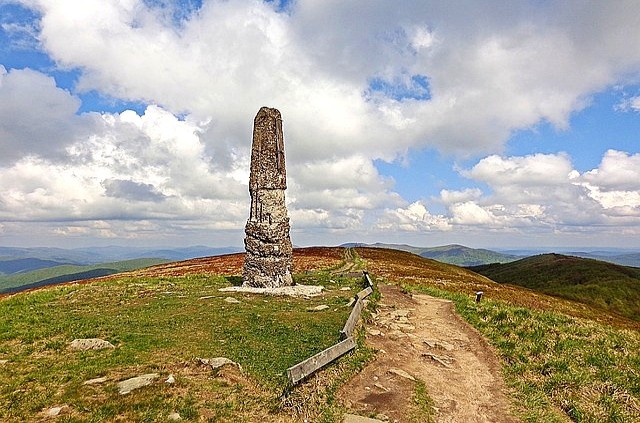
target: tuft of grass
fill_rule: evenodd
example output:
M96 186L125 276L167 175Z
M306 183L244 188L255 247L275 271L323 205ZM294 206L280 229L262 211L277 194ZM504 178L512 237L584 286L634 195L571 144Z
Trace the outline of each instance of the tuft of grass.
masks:
M453 300L458 313L490 340L497 349L504 364L504 375L516 401L518 414L527 422L563 422L568 418L576 422L623 422L640 421L640 333L633 330L613 327L597 322L550 311L538 311L512 305L502 300L484 299L478 304L468 295L420 285L405 285L406 289Z
M410 417L412 422L421 423L435 423L434 403L428 393L425 383L422 381L416 381L414 392L412 400L413 402L413 411Z

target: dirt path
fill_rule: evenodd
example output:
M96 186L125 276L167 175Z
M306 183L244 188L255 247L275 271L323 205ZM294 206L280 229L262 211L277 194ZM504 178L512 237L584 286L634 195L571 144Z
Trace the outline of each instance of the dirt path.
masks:
M345 263L341 267L337 269L332 271L331 273L336 275L341 274L345 274L354 271L356 268L356 254L353 248L344 248L344 259Z
M424 295L407 295L395 286L379 285L383 297L373 325L367 325L367 343L380 351L377 358L340 390L340 396L352 410L362 415L383 414L391 421L406 422L411 420L415 382L408 378L413 377L424 382L430 397L435 402L435 422L492 422L509 423L519 421L509 414L509 402L506 397L498 360L486 341L471 327L458 317L451 302Z

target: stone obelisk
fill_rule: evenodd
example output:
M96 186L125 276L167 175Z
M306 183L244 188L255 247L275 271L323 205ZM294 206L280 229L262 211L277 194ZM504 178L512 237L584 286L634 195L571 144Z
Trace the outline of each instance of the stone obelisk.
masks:
M292 262L292 245L290 239L290 225L285 201L286 177L284 143L281 114L277 109L262 107L254 119L249 188L251 203L250 215L245 228L245 245L246 253L243 271L243 285L257 287L276 287L294 285L291 274Z

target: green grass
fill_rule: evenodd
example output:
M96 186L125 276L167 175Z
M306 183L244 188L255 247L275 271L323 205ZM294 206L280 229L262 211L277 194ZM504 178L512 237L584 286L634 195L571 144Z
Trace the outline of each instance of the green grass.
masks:
M435 423L435 413L434 408L435 404L429 395L425 383L422 381L417 381L416 384L412 400L413 400L413 412L411 416L411 421L418 423Z
M496 264L474 267L473 270L499 283L507 283L522 286L549 294L595 306L610 311L614 312L631 319L640 320L640 268L627 267L596 260L555 254L544 254L504 264Z
M586 319L581 319L550 311L534 311L530 309L511 305L505 301L484 300L477 305L468 294L451 292L424 286L409 284L406 289L453 300L458 313L481 332L497 349L504 364L504 375L517 405L517 411L525 422L563 422L568 417L571 421L595 423L606 422L629 422L640 421L640 334L633 330L615 328Z
M121 419L128 421L155 421L165 419L170 412L177 411L187 420L222 421L257 421L283 412L282 398L289 396L289 403L316 417L324 415L337 407L330 394L339 379L356 371L373 354L365 348L342 359L323 391L328 401L312 410L294 399L285 374L287 368L335 343L350 311L345 305L352 294L361 287L361 278L346 278L316 272L296 279L305 283L322 284L330 290L321 297L309 300L218 292L218 288L229 285L229 278L198 276L164 278L122 279L79 286L56 287L17 295L0 300L0 360L9 360L0 371L0 421L31 421L44 409L66 403L72 411L58 421L99 421ZM241 364L244 374L235 378L220 378L195 363L195 358L224 356ZM116 381L151 372L160 373L162 380L152 386L125 396L117 394ZM111 350L79 352L68 349L68 345L74 338L105 338L117 347ZM85 386L83 381L102 376L109 376L109 381L101 385ZM307 308L326 303L331 309L321 312L308 312ZM172 387L161 382L170 374L176 375L177 383ZM228 295L240 300L241 304L228 304L224 300ZM337 288L352 284L353 292L341 291Z

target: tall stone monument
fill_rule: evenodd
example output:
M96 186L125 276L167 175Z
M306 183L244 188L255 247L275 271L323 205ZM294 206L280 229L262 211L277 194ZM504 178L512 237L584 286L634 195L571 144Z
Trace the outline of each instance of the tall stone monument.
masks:
M292 245L290 239L290 225L285 201L286 177L284 143L281 114L277 109L262 107L258 112L254 120L254 124L251 157L249 189L251 200L250 215L245 228L245 246L246 252L243 273L243 285L254 287L277 287L294 285L291 274L292 262Z

